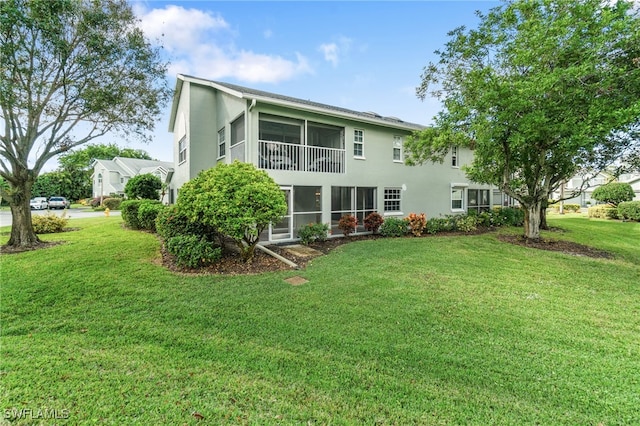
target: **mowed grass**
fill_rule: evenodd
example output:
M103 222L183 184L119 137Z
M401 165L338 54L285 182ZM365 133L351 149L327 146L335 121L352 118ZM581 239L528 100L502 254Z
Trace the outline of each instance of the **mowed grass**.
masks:
M36 420L60 424L457 424L640 425L640 224L590 220L575 215L567 218L549 217L551 225L564 229L544 236L572 240L610 251L614 259L595 259L529 249L500 242L493 233L476 236L381 239L348 244L312 262L305 270L236 277L174 275L159 266L159 243L154 235L123 229L119 217L69 221L78 231L41 237L47 240L63 240L67 243L41 251L1 256L1 405L5 419L20 410L68 410L68 419ZM296 274L310 281L294 287L283 280ZM13 415L11 424L33 424L34 420Z

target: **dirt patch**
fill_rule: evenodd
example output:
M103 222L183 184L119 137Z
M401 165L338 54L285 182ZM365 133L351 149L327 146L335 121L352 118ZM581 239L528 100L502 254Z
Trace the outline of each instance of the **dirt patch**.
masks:
M582 256L594 258L612 258L613 256L608 252L591 247L568 241L543 238L536 240L528 239L520 235L501 235L497 238L504 242L519 245L525 247L551 251L555 251L576 256Z
M64 243L64 241L53 241L51 242L41 242L33 246L25 247L17 246L19 247L10 246L6 245L0 246L0 254L15 254L24 252L37 250L44 249L56 246Z

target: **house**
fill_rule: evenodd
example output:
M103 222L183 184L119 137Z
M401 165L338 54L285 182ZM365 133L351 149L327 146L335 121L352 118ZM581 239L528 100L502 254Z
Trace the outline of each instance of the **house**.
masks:
M613 181L630 184L634 191L635 195L634 200L640 200L640 173L626 173L622 174L616 178L612 171L605 170L600 172L593 177L586 177L578 175L567 181L562 192L558 190L554 192L553 197L555 200L565 197L570 197L575 194L575 196L564 201L567 204L578 204L582 207L588 207L599 203L592 198L593 191L600 186Z
M264 239L272 242L296 239L295 230L308 223L329 223L334 231L341 216L351 214L357 217L361 231L364 217L374 211L386 216L406 217L411 212L426 213L427 217L489 209L495 202L502 206L502 200L493 200L493 188L469 182L460 166L472 161L472 150L454 147L443 163L408 166L404 164L403 142L408 135L425 126L370 112L361 112L230 84L178 74L170 116L169 131L174 134L174 171L170 186L170 202L174 201L181 186L202 171L219 163L248 162L265 171L279 184L289 204L289 212L281 222L271 227Z
M163 182L170 180L173 172L173 163L153 160L148 160L120 157L116 157L110 160L95 159L92 164L94 171L92 175L93 189L93 197L97 198L112 195L116 195L123 196L125 186L129 179L135 176L143 174L152 174L157 176Z

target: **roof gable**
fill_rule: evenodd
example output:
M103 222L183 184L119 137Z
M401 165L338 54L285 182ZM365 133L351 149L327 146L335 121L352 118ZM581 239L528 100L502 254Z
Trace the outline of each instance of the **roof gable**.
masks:
M343 118L410 131L423 129L427 126L414 123L406 122L396 117L385 117L373 112L362 112L287 96L241 86L233 84L210 80L180 74L177 76L176 89L174 94L169 127L169 131L173 131L177 112L177 108L184 81L214 88L237 98L293 108Z

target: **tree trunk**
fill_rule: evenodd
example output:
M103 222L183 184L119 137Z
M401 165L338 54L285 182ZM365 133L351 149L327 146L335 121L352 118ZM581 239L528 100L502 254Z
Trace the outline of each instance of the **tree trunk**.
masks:
M523 206L525 215L524 222L524 233L525 238L530 239L536 240L540 238L541 209L541 202L538 202L528 206Z
M7 245L13 247L20 247L24 248L33 247L42 243L34 231L31 219L30 200L28 197L15 197L16 199L11 203L12 223L11 235Z
M547 223L547 206L543 205L540 210L540 229L544 229L545 230L549 229Z

